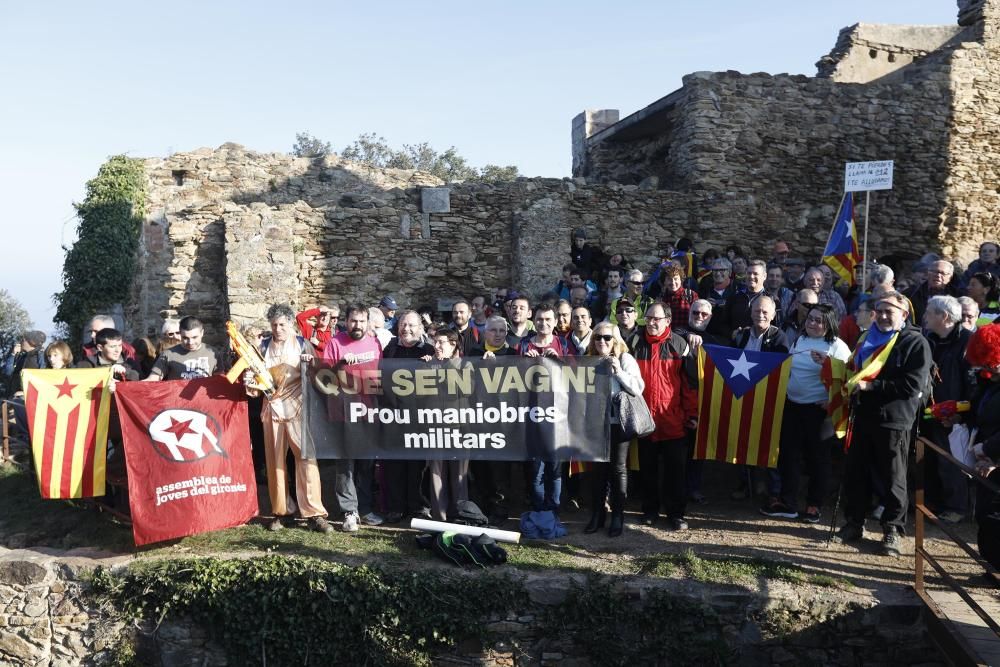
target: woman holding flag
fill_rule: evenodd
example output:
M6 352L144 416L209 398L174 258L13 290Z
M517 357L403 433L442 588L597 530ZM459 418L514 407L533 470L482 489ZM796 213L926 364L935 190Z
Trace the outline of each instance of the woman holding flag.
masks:
M846 361L851 353L846 344L837 337L837 322L834 308L827 304L814 304L807 312L803 334L798 337L790 350L793 356L782 420L778 465L781 481L780 497L771 499L760 511L766 516L794 519L800 516L797 510L799 480L804 459L809 480L807 492L807 508L801 516L806 522L815 523L820 520L820 508L825 497L830 469L830 448L823 435L827 414L828 391L821 378L822 367L828 358Z

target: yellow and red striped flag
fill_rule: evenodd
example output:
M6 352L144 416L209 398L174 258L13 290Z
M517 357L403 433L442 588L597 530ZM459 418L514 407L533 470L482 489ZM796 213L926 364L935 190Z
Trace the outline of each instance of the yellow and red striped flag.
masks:
M846 385L848 378L848 370L846 362L828 356L824 361L821 372L821 379L828 391L827 413L830 418L837 438L845 438L848 430L849 412L849 393Z
M859 251L856 226L854 222L854 216L853 193L847 192L844 196L822 257L822 262L828 266L843 280L850 285L855 285L854 272L854 267L863 260Z
M42 497L53 499L92 497L105 495L106 456L111 393L105 390L111 378L111 368L58 370L25 370L22 374L22 384L25 389L25 402L36 472Z
M837 438L845 438L845 451L850 447L849 428L849 409L850 395L860 381L869 381L876 378L884 365L895 343L898 332L883 332L874 326L862 334L851 357L846 363L828 356L821 371L821 379L828 390L828 401L827 412L831 419Z
M698 362L699 384L699 413L694 458L776 468L778 455L782 417L791 363L791 354L760 352L705 344L699 351Z

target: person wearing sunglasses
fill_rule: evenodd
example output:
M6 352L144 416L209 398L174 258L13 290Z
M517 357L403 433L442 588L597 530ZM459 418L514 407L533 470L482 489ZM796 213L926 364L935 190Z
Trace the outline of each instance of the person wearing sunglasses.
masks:
M612 412L611 418L609 462L595 464L591 517L584 530L585 533L594 533L603 528L606 520L606 500L610 491L611 520L608 533L612 538L622 535L624 523L624 505L627 488L627 462L630 440L623 433L618 415ZM634 396L641 396L645 386L637 362L628 351L615 326L609 322L603 322L598 324L592 332L586 355L600 357L604 363L597 372L610 374L610 401L620 392L624 391Z
M618 324L617 313L619 300L627 300L636 308L636 322L640 327L645 325L645 312L653 302L652 298L643 295L644 281L642 272L633 268L626 274L625 293L621 298L612 302L610 320L612 324ZM623 338L627 339L623 333Z

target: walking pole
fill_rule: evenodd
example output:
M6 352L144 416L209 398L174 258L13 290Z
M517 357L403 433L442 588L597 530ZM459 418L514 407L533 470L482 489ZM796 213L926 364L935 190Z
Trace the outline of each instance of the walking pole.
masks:
M837 517L843 489L847 463L845 458L845 466L841 474L838 484L838 488L834 506L831 518L830 531L827 542L827 548L831 544L836 532L836 527ZM853 429L854 415L852 410L848 418L848 425L847 434L845 437L845 441L849 447L850 440Z

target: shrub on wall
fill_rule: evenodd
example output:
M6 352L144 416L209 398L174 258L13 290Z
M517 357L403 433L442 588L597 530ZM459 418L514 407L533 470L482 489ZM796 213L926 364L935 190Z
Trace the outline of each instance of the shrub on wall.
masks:
M135 277L137 248L145 209L146 190L143 161L119 155L110 158L100 169L96 177L87 182L84 202L75 205L79 219L78 238L72 247L67 248L63 269L63 290L54 296L57 307L55 321L64 325L71 340L75 339L89 318L96 312L107 309L113 304L126 302Z

